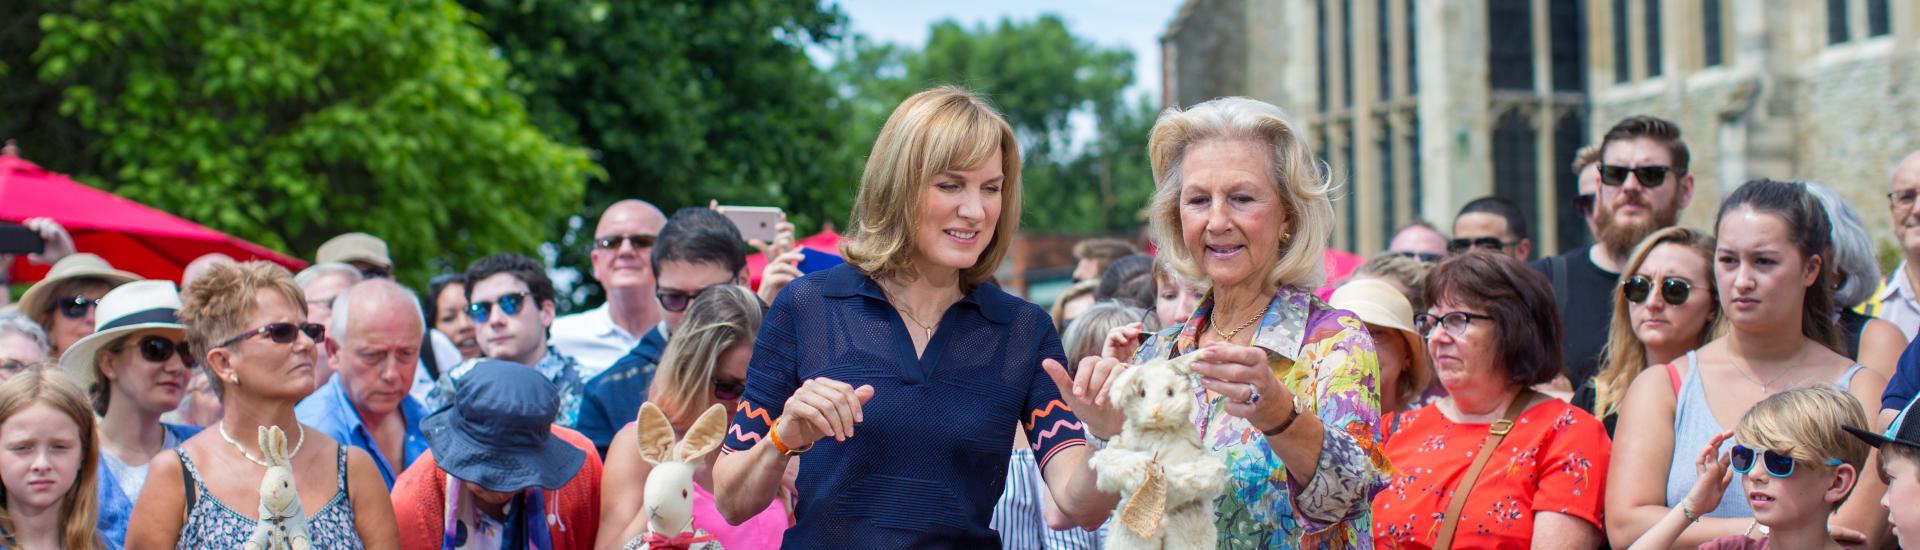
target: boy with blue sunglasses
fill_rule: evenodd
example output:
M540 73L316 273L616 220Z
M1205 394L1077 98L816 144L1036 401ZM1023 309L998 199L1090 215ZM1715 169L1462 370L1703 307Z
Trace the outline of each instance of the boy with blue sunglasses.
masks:
M1841 548L1828 529L1828 517L1846 500L1872 447L1836 428L1867 425L1865 413L1856 399L1832 386L1824 384L1781 392L1758 403L1743 416L1734 431L1720 434L1711 440L1695 462L1700 476L1684 500L1630 547L1634 549L1669 548L1702 513L1715 508L1736 473L1741 476L1758 531L1715 539L1698 548L1712 550L1780 548ZM1718 452L1728 438L1738 436L1730 452Z

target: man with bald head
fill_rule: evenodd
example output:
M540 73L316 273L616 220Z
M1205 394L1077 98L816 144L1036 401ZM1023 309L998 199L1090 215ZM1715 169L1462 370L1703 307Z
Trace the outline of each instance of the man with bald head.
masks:
M1916 298L1916 289L1920 289L1920 208L1916 208L1916 197L1920 195L1920 150L1909 154L1896 165L1890 178L1888 197L1893 234L1902 251L1903 260L1895 270L1888 274L1881 288L1870 301L1862 306L1863 313L1892 322L1911 339L1920 329L1920 298Z
M604 211L595 230L591 254L594 277L604 289L606 301L597 308L555 319L551 326L550 344L557 350L578 360L583 381L606 369L646 338L657 332L663 343L662 318L655 292L655 279L649 261L652 245L667 220L661 211L649 202L629 198L615 203Z
M187 288L196 279L203 275L216 265L237 263L235 259L225 254L215 252L203 255L191 261L183 270L180 289Z
M390 490L400 472L429 447L419 425L428 412L425 406L409 395L416 375L425 326L423 314L417 295L389 279L377 278L358 283L342 291L332 305L326 344L329 360L336 376L299 403L295 412L299 420L342 443L365 449L372 457Z

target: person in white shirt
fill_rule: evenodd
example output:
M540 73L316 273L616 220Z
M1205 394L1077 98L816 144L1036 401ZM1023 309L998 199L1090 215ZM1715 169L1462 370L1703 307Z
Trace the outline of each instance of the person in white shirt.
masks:
M1902 251L1902 262L1886 279L1870 301L1862 305L1859 312L1894 323L1910 340L1920 329L1920 299L1914 291L1920 282L1920 208L1916 208L1916 196L1920 196L1920 151L1915 151L1904 158L1892 172L1888 197L1894 235Z
M606 301L599 307L555 319L551 328L551 343L559 352L573 357L579 362L583 379L589 379L607 368L639 343L641 337L661 322L662 316L655 294L655 277L650 264L651 248L667 218L652 204L634 198L615 202L604 211L595 230L591 256L594 277L605 291Z

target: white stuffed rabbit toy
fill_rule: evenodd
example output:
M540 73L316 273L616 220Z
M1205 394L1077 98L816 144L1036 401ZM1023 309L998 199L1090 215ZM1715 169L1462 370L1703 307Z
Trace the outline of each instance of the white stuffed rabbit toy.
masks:
M1114 383L1108 398L1127 416L1120 433L1092 457L1089 464L1097 476L1097 488L1124 496L1114 514L1115 526L1106 534L1107 549L1215 548L1218 533L1214 521L1214 502L1225 485L1225 467L1221 460L1205 452L1190 416L1196 403L1189 371L1190 357L1171 361L1159 360L1125 370Z
M268 465L260 486L259 520L245 546L246 550L308 550L312 549L307 522L296 486L287 446L286 434L278 427L259 427L259 445L264 461Z
M724 406L716 404L707 409L693 424L682 439L677 442L673 428L663 411L651 402L642 405L637 424L640 456L653 465L645 484L643 513L648 517L648 532L628 542L626 549L650 549L658 547L685 548L689 550L719 550L723 547L709 534L692 526L692 495L695 471L702 460L722 443L728 420Z

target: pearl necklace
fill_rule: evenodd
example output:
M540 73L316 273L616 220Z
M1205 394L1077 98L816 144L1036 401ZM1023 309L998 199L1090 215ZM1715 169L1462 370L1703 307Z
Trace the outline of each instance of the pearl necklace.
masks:
M265 468L273 467L264 460L254 458L241 443L227 432L225 423L221 422L219 430L224 439L240 452L244 458ZM299 436L293 448L287 455L289 463L299 451L304 442L304 425L297 423Z

